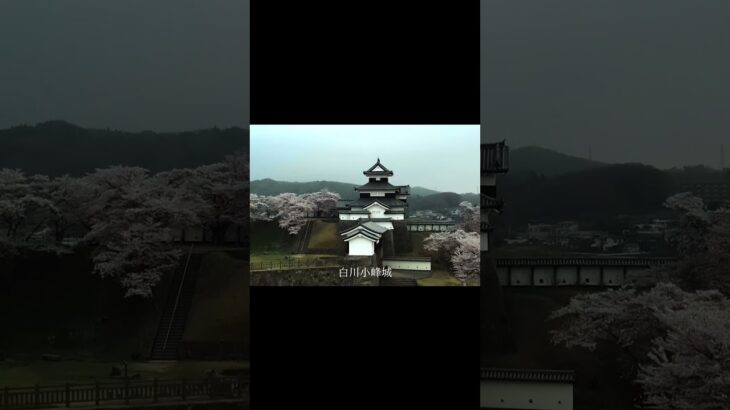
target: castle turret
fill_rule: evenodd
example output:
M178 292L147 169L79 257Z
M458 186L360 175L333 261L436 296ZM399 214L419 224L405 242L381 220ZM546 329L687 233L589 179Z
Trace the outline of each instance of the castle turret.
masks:
M481 251L488 251L490 247L490 235L492 228L489 222L489 213L501 213L503 206L503 200L498 196L496 178L497 174L507 173L509 166L509 149L504 140L496 143L481 144L481 159L480 163L481 179L480 205L481 213Z

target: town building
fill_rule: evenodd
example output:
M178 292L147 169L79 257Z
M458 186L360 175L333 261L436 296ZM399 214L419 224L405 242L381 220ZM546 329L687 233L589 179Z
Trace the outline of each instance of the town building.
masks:
M557 233L556 228L553 224L537 223L533 224L528 222L527 229L527 236L530 240L544 242L553 241Z
M730 201L730 182L718 180L716 181L699 181L682 183L680 186L680 191L685 192L690 192L694 195L702 199L705 203L713 205L723 203Z

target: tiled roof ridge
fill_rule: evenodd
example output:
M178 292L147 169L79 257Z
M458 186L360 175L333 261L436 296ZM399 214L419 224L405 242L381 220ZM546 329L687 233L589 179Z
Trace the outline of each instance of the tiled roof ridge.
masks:
M529 381L560 382L567 382L572 383L574 380L574 370L540 369L528 369L506 368L481 368L481 379L494 380Z
M645 266L666 265L676 262L676 258L668 257L623 257L601 256L569 256L567 257L501 257L495 258L496 265L523 266L550 265L597 265L604 266L608 265L623 266Z

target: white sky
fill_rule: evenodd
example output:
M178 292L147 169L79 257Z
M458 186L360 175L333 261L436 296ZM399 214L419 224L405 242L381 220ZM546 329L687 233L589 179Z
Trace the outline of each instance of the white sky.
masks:
M269 178L282 181L301 182L323 180L361 184L367 181L362 172L371 167L379 157L382 164L395 173L390 180L393 184L419 186L444 192L479 193L479 147L480 141L478 125L250 125L250 136L251 180Z

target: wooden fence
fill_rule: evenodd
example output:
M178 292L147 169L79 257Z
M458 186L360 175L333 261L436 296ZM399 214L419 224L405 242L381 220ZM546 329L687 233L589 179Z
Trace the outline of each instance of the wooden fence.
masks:
M264 261L256 263L250 263L250 271L290 270L305 269L342 267L344 263L342 258L325 258L323 259L306 259L302 260L298 259L285 259L273 261Z
M19 387L4 387L0 392L0 409L13 409L84 405L88 406L106 404L120 405L125 404L149 404L161 401L170 402L192 400L248 399L248 380L243 378L230 378L210 377L203 380L156 380L148 381L128 380L121 382L98 382L91 384L70 384L47 386Z

